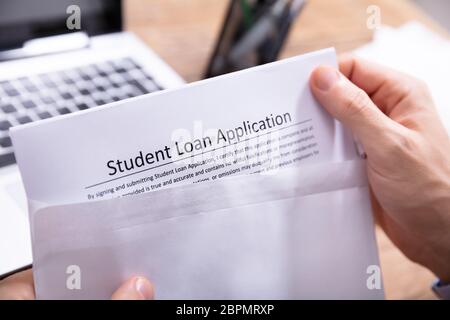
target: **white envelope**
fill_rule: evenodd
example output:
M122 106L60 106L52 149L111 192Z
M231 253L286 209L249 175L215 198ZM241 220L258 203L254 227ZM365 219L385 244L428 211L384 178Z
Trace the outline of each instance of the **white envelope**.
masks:
M285 169L274 175L239 176L208 183L183 186L141 195L94 202L47 207L38 211L35 218L34 269L37 297L48 299L108 299L116 288L133 274L146 276L155 283L157 299L378 299L383 298L383 288L372 285L372 270L379 267L365 173L365 163L361 161L349 161L340 163L303 166L301 170ZM79 287L71 287L73 267L78 269Z

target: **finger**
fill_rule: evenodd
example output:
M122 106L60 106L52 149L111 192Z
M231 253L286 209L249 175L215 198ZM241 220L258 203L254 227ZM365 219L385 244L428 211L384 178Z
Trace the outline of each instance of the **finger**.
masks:
M384 66L357 57L349 54L339 57L339 68L342 74L358 87L365 91L374 102L384 113L389 115L397 104L408 96L416 92L418 88L422 86L419 80L415 79L408 75Z
M32 270L28 268L28 270L21 272L15 274L3 280L0 284L0 299L29 300L35 299L34 283L33 278Z
M373 95L380 87L389 82L404 80L407 76L397 71L370 61L348 54L340 56L339 61L339 68L342 74L357 86L364 90L369 96Z
M150 300L154 298L154 291L153 286L150 281L143 277L133 277L128 280L117 289L112 296L112 300Z
M356 86L334 68L326 66L322 66L315 69L311 75L310 84L313 93L322 106L333 116L351 129L365 147L385 134L394 124L392 120L385 116L371 100L365 92Z

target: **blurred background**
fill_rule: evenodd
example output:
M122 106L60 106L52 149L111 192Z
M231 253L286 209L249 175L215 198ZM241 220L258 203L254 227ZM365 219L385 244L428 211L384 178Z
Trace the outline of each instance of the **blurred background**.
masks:
M281 54L283 58L326 47L334 46L340 52L350 51L370 41L374 31L367 28L366 23L368 15L366 11L369 6L375 5L380 8L382 24L397 27L411 20L417 20L441 34L446 34L447 30L439 21L450 24L450 1L441 0L311 0L306 3L304 9L296 20L290 32L289 37ZM188 82L200 79L210 57L223 22L228 5L228 0L125 0L126 12L126 26L142 38Z

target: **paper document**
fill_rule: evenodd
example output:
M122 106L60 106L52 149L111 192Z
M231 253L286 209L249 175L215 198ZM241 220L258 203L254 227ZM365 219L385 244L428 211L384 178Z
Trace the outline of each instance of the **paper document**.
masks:
M30 200L52 204L106 199L123 195L137 194L179 184L219 179L235 174L242 174L295 165L301 162L341 161L351 159L355 156L352 143L343 144L345 134L342 129L314 100L308 86L310 72L318 63L336 65L334 50L328 50L237 73L188 85L183 88L140 97L79 113L31 124L11 131L15 152L21 171L27 195ZM277 152L277 157L272 156L271 152Z
M383 298L364 164L359 159L351 135L318 105L309 88L309 75L320 64L336 66L336 55L332 48L219 77L93 109L15 128L11 132L16 155L28 198L32 233L35 284L38 298L108 298L114 288L132 274L144 274L153 281L159 298L372 298Z

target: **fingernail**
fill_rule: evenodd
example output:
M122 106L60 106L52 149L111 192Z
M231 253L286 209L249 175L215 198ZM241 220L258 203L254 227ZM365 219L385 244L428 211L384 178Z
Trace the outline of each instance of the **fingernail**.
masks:
M153 290L152 286L148 280L144 278L140 277L136 280L135 284L135 288L141 295L144 299L149 300L153 298Z
M323 91L327 91L338 81L340 76L338 72L338 71L331 67L323 66L322 66L317 69L316 70L314 74L314 85L319 89Z

